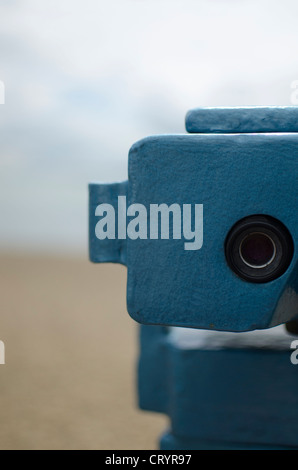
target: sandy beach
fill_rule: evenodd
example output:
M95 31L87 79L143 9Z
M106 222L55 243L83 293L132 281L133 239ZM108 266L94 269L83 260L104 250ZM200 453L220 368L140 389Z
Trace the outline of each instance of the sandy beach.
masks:
M165 416L138 411L135 384L135 367L138 351L138 328L126 311L126 268L115 265L93 265L86 260L45 256L13 255L1 254L0 261L0 338L5 344L6 365L0 365L0 449L154 449L158 447L158 438L168 425Z

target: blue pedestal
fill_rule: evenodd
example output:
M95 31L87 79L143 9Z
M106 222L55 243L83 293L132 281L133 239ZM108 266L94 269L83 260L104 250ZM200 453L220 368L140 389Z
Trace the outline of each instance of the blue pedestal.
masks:
M142 409L166 413L170 419L170 431L161 438L161 449L239 449L298 448L298 367L291 363L291 343L296 338L286 333L283 326L270 330L246 333L228 333L197 331L149 326L141 326L141 352L139 366L139 404Z

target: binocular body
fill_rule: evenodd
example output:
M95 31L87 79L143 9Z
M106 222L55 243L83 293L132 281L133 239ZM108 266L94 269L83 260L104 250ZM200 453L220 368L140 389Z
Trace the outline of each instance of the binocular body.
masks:
M120 262L128 267L127 308L132 318L143 324L186 327L237 332L268 328L291 321L298 316L298 266L297 262L298 218L297 210L298 194L298 107L286 108L205 108L193 110L186 115L186 127L189 133L184 135L165 135L148 137L134 144L129 153L129 180L118 184L90 184L90 259L95 262Z
M171 424L160 443L162 449L298 449L298 375L291 357L291 345L298 347L297 337L290 334L281 324L285 323L298 334L298 273L297 252L298 108L209 108L192 110L186 117L187 134L149 137L135 144L129 152L129 179L122 183L90 185L90 259L94 262L117 262L128 267L127 306L130 316L141 323L138 374L138 396L141 409L168 414Z

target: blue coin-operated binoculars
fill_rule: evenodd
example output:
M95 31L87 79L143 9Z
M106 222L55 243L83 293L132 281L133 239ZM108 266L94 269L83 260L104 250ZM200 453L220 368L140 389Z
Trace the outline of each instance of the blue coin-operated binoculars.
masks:
M298 108L205 108L192 110L186 116L186 127L189 134L152 136L137 143L130 149L128 182L90 185L90 259L95 262L118 262L128 266L127 309L132 318L141 323L141 350L138 375L140 408L169 414L171 427L161 440L162 449L235 449L298 448L298 372L290 349L298 343L298 271L297 252Z

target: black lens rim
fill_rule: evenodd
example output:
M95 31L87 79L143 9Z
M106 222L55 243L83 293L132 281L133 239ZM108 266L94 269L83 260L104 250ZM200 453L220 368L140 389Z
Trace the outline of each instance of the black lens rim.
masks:
M285 225L278 220L268 215L260 215L256 214L244 218L238 221L232 228L226 237L225 246L225 254L228 265L237 276L246 281L254 283L266 283L271 282L279 277L286 272L293 258L294 252L294 245L292 237ZM255 232L264 234L272 240L276 249L276 253L274 258L271 263L263 267L252 267L246 264L241 257L240 252L240 248L241 244L245 238Z

